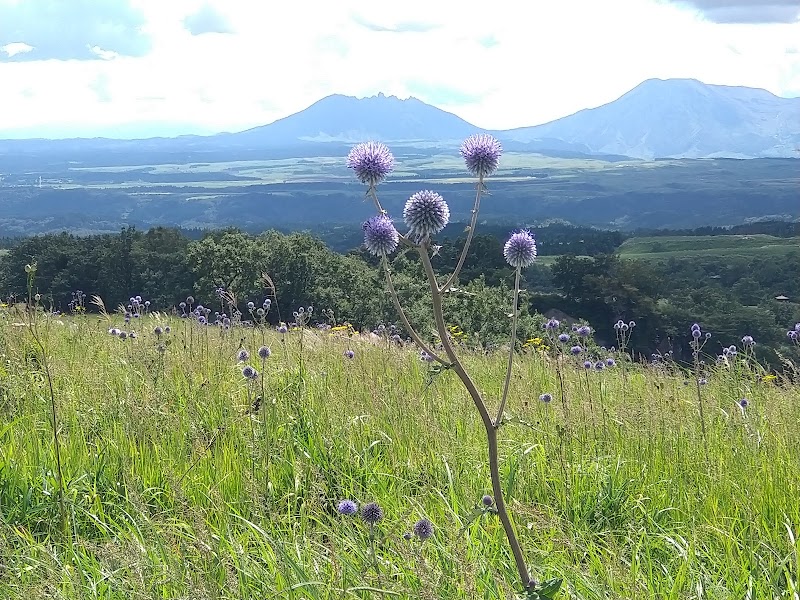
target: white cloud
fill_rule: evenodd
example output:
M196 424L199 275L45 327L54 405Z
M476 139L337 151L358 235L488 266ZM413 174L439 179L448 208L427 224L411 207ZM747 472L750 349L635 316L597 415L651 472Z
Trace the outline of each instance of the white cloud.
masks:
M120 56L99 47L93 52L107 60L0 62L5 110L0 113L0 131L28 127L93 131L129 123L180 123L199 131L240 129L268 122L302 109L328 94L372 95L381 92L406 97L412 94L487 128L503 128L536 124L612 100L647 78L692 77L711 83L758 86L783 95L800 95L800 53L787 51L798 48L800 24L748 25L711 23L692 10L660 0L566 0L556 3L521 3L514 0L499 0L477 16L463 4L410 0L401 4L365 3L349 0L333 2L277 3L254 0L172 0L132 0L146 19L140 33L148 38L151 50L143 56ZM224 21L227 35L193 35L185 28L186 19L205 8Z
M18 54L28 53L34 49L33 47L23 42L12 42L0 47L0 51L6 54L9 58L13 57Z

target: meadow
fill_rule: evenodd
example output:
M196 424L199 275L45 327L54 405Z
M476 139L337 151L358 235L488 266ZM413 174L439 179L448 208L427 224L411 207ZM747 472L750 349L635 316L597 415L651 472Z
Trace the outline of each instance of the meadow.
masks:
M761 234L743 235L729 234L731 235L634 237L625 240L617 250L621 257L632 259L654 259L700 257L718 257L722 259L728 256L776 256L800 251L800 237L779 237Z
M456 374L430 366L413 346L347 329L295 328L283 334L268 326L222 328L152 312L126 324L121 314L50 316L13 307L0 308L0 598L141 599L513 598L517 576L501 525L481 497L490 492L484 430ZM800 598L800 390L788 378L761 371L745 349L716 365L713 355L694 375L665 359L640 365L595 346L576 359L546 338L525 343L513 368L506 420L500 430L501 467L506 495L527 561L537 579L564 578L559 598L755 599ZM467 340L459 343L464 362L494 407L502 389L507 354L472 351ZM373 528L336 510L341 499L379 503L384 517ZM56 422L64 490L62 516L52 422ZM424 541L410 532L420 518L431 520L434 535ZM587 355L594 361L616 359L613 367L584 369ZM256 380L243 377L245 365L259 371ZM272 348L268 359L257 356L260 345Z

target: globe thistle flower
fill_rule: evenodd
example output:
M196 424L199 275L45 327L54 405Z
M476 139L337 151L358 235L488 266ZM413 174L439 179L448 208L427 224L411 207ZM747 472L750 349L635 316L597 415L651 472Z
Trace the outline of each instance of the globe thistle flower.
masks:
M569 335L565 333L561 333L558 337L559 342L563 343L567 343L570 339Z
M119 331L118 336L120 339L124 340L126 339L128 335L127 332L123 331Z
M544 393L540 395L539 399L544 403L550 403L552 400L552 395L549 393Z
M549 319L545 324L545 329L551 330L558 329L559 326L560 328L560 323L561 322L556 319Z
M615 360L612 358L610 357L606 359L606 366L610 367L614 367L616 364Z
M579 327L578 326L577 333L579 336L584 338L588 337L591 333L591 327L590 327L586 325L583 325Z
M749 400L746 398L741 398L738 402L739 406L743 409L747 408L747 407L749 404Z
M255 309L255 305L254 302L250 301L247 303L247 307L249 311L253 311Z
M265 360L271 356L271 350L269 347L265 346L261 346L258 350L258 356L263 360Z
M749 347L755 346L755 342L753 337L749 335L744 335L741 341L743 345Z
M138 337L135 331L132 331L128 333L130 339L135 339Z
M187 295L186 302L188 305L192 305L195 303L195 299L192 295L188 296Z
M369 252L377 256L389 255L395 251L398 245L399 239L399 235L392 222L386 215L377 215L367 220L363 225L365 245Z
M382 508L375 502L371 502L364 505L361 510L361 516L364 521L371 526L374 525L383 519L384 514Z
M695 340L699 340L702 336L702 333L700 329L693 329L691 332L692 336Z
M424 541L432 537L434 529L433 525L431 521L425 518L419 520L414 524L413 528L413 532L419 539Z
M199 316L198 316L197 320L199 324L203 325L207 324L207 320L205 316L201 315Z
M418 238L422 238L439 232L449 223L450 213L448 205L438 193L427 190L423 190L412 195L405 204L403 215L405 222L410 230L410 234Z
M347 516L351 516L355 515L358 511L358 507L356 502L352 500L348 499L343 499L338 503L337 507L337 511L341 514Z
M583 350L581 346L579 345L575 345L570 348L570 352L571 354L576 356L580 354Z
M535 260L537 256L537 250L534 238L527 229L512 234L505 244L503 252L505 258L509 265L516 268L524 268L530 266Z
M587 360L585 361L584 361L583 365L585 369L590 369L594 366L593 365L592 361L588 360Z
M164 327L164 332L165 334L169 334L171 331L171 327L168 325Z
M425 362L430 362L434 361L434 358L429 354L426 351L422 350L419 357L420 361Z
M242 348L238 350L237 355L237 361L240 362L246 362L250 357L250 353L244 348Z
M154 334L158 337L160 337L163 333L163 328L160 326L156 326L153 331Z
M252 366L246 365L242 370L242 375L246 378L252 380L256 379L258 376L258 372Z
M385 179L394 167L394 158L388 147L383 142L369 141L355 145L349 153L346 161L347 167L353 169L357 178L364 184L373 187Z
M349 350L344 351L343 356L349 359L353 359L355 355L354 351L351 349L347 349Z
M286 324L282 323L277 327L277 332L281 334L286 334L288 331Z
M501 143L492 136L488 134L477 134L469 137L461 144L460 153L464 159L468 170L474 175L482 179L492 174L497 168L502 151Z
M482 497L482 504L487 507L491 507L494 503L494 498L490 495L487 494Z
M606 365L605 364L603 361L597 361L594 366L597 371L600 371L604 370Z

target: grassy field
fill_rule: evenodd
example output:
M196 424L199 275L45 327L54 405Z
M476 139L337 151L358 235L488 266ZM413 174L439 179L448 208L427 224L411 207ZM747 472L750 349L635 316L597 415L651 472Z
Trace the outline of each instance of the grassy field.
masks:
M764 255L771 256L800 251L800 238L781 238L768 235L755 234L750 235L685 236L637 237L628 239L618 249L621 256L628 258L659 259L672 257L681 258L696 256Z
M151 315L135 321L138 338L123 340L108 333L110 326L126 328L120 317L62 317L39 321L39 349L22 313L4 309L0 323L0 599L131 599L400 598L511 599L516 573L501 527L492 513L469 518L490 486L483 431L469 399L452 372L433 376L413 349L318 331L292 331L285 336L256 328L223 330ZM537 578L564 577L561 599L652 598L688 599L798 598L800 591L800 389L767 379L740 354L734 365L710 367L700 388L674 368L624 364L598 371L566 360L562 393L553 356L528 350L514 365L508 421L500 432L504 484L527 560ZM502 385L506 356L464 353L479 387L495 399ZM341 498L378 502L385 512L373 535L359 518L338 515L336 505ZM66 529L60 517L47 371L52 377L65 486ZM242 344L253 354L264 343L273 349L268 360L248 360L262 374L254 383L244 378L235 354ZM436 533L426 541L403 536L422 516L431 519ZM152 328L168 324L173 331L158 338ZM548 405L537 398L546 391L555 397ZM265 399L257 411L250 410L257 395ZM703 421L699 418L698 389L702 392Z

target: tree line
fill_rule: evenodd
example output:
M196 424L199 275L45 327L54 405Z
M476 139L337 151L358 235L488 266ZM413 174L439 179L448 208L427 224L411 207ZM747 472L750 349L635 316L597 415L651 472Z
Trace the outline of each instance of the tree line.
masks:
M320 238L304 233L269 231L254 235L232 228L201 234L160 227L144 231L127 227L117 234L78 236L66 233L36 236L17 240L0 259L0 295L24 299L27 281L24 265L37 262L35 289L54 310L68 310L73 291L100 296L110 310L137 294L150 301L153 309L172 310L190 294L206 305L222 307L214 292L221 287L234 294L246 318L249 300L260 306L265 297L274 296L275 307L268 316L271 322L288 321L297 307L313 305L319 313L364 329L397 321L377 260L360 247L345 253L332 251ZM592 232L559 224L536 230L542 249L567 247L550 266L538 264L525 271L522 336L540 335L541 315L554 309L593 324L601 344L615 345L613 323L619 319L638 322L630 348L641 357L672 351L685 359L690 325L696 321L713 334L711 348L737 343L743 335L754 335L762 358L778 363L778 354L796 358L797 347L790 344L785 331L800 319L800 251L769 257L749 256L672 258L646 261L621 259L613 250L626 237L618 232ZM448 294L448 317L478 345L504 344L513 273L503 259L502 248L507 231L499 226L475 237L463 269L458 293ZM417 262L401 253L391 263L396 283L413 320L428 318L424 281ZM463 228L460 235L445 236L433 264L443 273L453 269L463 242ZM787 302L774 299L785 294Z

